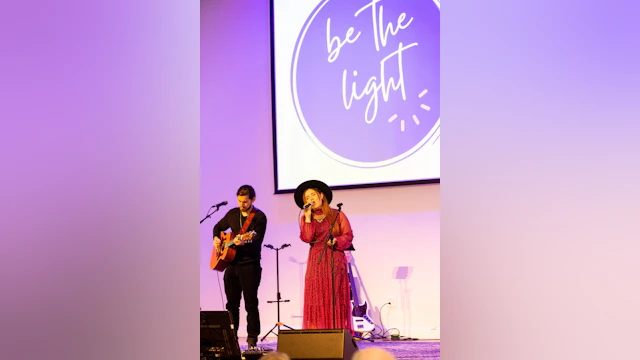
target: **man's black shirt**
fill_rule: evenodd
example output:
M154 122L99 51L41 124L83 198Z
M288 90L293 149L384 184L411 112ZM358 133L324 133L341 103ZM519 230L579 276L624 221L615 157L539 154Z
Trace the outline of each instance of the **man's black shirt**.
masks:
M262 244L266 230L267 222L266 215L260 210L254 207L256 212L246 232L256 231L251 243L247 243L242 246L235 246L236 254L231 264L234 265L240 265L260 261ZM233 208L214 226L213 235L220 237L220 233L225 231L230 228L233 233L237 235L248 218L241 215L240 208Z

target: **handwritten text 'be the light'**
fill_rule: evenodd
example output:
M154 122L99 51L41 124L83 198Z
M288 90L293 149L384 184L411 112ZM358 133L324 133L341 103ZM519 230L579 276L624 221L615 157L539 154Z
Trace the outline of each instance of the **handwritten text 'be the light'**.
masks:
M362 90L358 92L355 78L351 83L351 88L348 92L347 78L350 71L344 69L342 73L342 95L344 108L349 110L354 101L369 96L369 100L364 114L366 123L370 124L375 120L378 110L380 92L385 103L388 101L391 90L396 91L400 90L403 100L406 100L403 65L403 52L411 47L418 46L417 41L406 45L400 42L397 48L380 60L380 71L379 76L371 76ZM384 23L384 10L382 5L377 4L383 0L373 0L355 12L354 17L356 17L369 8L371 12L373 42L377 52L386 47L390 35L395 36L402 30L406 29L413 22L413 17L407 20L406 13L401 13L394 24L390 22ZM331 35L331 19L328 17L326 27L328 62L333 63L338 59L341 50L345 45L355 43L360 37L363 32L359 31L354 35L355 31L354 27L349 27L343 38ZM385 79L385 68L386 64L393 65L397 64L398 70L398 78L389 77ZM353 77L357 77L357 70L352 70ZM396 62L388 61L395 58Z

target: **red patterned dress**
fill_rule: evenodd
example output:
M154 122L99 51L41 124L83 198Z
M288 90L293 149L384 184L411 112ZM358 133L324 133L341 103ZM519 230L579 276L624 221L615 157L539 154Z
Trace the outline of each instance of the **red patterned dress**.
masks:
M350 287L347 269L347 262L344 252L352 244L353 234L348 218L341 212L335 225L339 230L333 254L334 267L335 305L335 327L333 323L332 290L331 273L331 247L325 245L331 224L327 218L323 218L321 209L313 212L311 223L306 223L303 216L301 220L301 228L300 239L311 245L308 257L305 280L304 299L303 329L346 329L352 332L352 327L350 297ZM332 209L335 215L338 210Z

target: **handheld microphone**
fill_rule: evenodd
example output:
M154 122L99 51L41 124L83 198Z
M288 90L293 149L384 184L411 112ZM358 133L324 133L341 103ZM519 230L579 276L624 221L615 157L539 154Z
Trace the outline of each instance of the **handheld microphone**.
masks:
M228 204L228 202L226 201L222 201L224 202L221 202L213 206L214 207L218 207L223 206Z
M314 202L310 202L309 204L304 205L303 210L305 210L309 207L314 205Z

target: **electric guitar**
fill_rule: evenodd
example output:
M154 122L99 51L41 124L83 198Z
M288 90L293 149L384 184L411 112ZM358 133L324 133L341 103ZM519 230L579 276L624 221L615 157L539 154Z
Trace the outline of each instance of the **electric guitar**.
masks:
M361 306L358 298L358 294L355 287L355 284L350 261L348 261L348 270L350 281L352 297L351 303L352 307L352 324L354 332L370 332L375 329L375 325L372 319L368 315L367 303L366 301Z
M221 232L220 237L221 243L219 248L214 246L211 256L210 265L210 269L218 271L224 271L229 263L234 260L236 253L234 242L235 239L242 240L249 244L257 233L255 231L251 231L242 235L236 235L230 232L228 233Z

